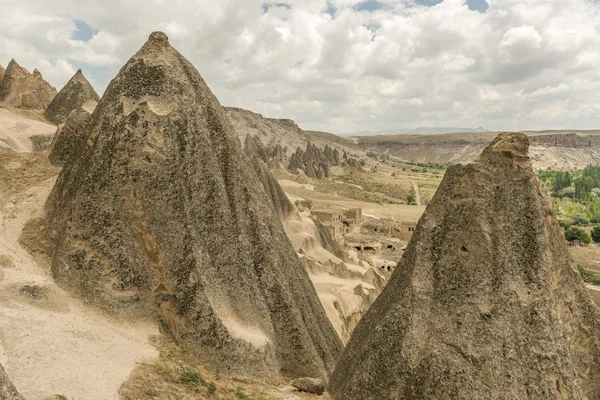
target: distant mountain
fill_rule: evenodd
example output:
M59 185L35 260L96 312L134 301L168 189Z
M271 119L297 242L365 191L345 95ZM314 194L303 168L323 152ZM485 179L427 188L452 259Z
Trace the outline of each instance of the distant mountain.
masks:
M488 132L488 130L482 127L473 128L455 127L419 127L412 129L396 129L376 131L366 131L340 134L340 136L376 136L399 135L406 135L421 134L419 135L436 134L458 133L467 132Z

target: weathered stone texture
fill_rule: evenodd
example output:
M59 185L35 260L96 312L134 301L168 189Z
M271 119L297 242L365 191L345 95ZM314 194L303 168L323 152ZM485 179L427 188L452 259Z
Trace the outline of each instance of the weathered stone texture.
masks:
M108 87L85 129L86 143L65 166L47 203L49 225L55 247L51 272L58 283L87 301L111 312L158 318L163 332L169 334L185 348L225 371L260 377L268 381L278 381L282 375L289 377L308 376L326 378L343 346L323 309L316 293L236 135L221 106L195 68L169 44L166 35L158 32L128 62Z
M91 113L100 99L97 93L83 74L79 69L74 76L69 81L54 98L47 108L44 114L47 120L57 125L64 123L72 111L78 109L83 109Z
M509 133L500 135L472 164L451 166L433 199L429 204L403 257L383 292L357 326L331 378L329 386L336 400L394 399L488 399L492 400L517 399L600 399L600 313L590 297L568 251L563 235L528 157L528 138L523 134Z

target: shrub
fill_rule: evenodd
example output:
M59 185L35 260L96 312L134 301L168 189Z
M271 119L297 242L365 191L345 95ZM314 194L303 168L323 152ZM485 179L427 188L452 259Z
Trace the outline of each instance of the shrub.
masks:
M216 391L216 387L214 383L212 381L207 387L208 392L212 394L213 393Z
M571 221L563 220L559 220L559 225L563 228L567 229L571 227L572 226L572 222Z
M591 232L591 237L595 243L600 243L600 226L596 226Z
M240 387L236 387L236 389L235 394L237 398L244 399L248 397L241 389Z
M178 381L181 384L191 386L195 386L197 387L205 385L203 378L199 374L199 373L191 369L186 369L181 375Z
M580 214L577 214L573 216L573 225L578 226L586 226L590 224L590 221L584 216Z
M572 226L565 231L565 239L568 241L580 240L583 243L587 244L591 243L591 238L588 233L583 230L583 229L578 227Z

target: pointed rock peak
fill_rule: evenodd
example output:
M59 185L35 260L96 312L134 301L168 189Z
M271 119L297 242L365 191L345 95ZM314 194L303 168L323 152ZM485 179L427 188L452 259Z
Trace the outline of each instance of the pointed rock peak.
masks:
M236 132L218 101L193 65L171 46L163 33L153 33L146 44L132 57L111 82L83 131L83 145L68 158L47 204L48 219L56 246L52 269L55 280L70 291L111 312L158 319L162 331L191 352L203 355L217 367L278 382L283 374L290 377L312 376L326 378L341 350L341 343L327 317L311 282L291 244L264 188L243 151ZM275 190L272 200L278 198L276 183L261 164L267 186ZM80 257L82 244L83 237L86 256Z
M42 75L37 68L35 70L34 68L33 75L37 76L42 77Z
M357 326L330 379L330 389L335 400L418 399L600 399L600 363L600 311L593 302L570 254L561 228L553 214L551 204L541 189L539 180L527 160L528 138L521 133L505 133L498 136L471 165L451 165L420 220L411 241L385 289Z
M509 132L498 135L493 141L477 158L475 162L479 163L484 162L492 162L496 160L508 158L517 161L528 161L529 141L528 137L524 133Z
M148 44L150 44L156 46L169 46L169 41L168 36L164 33L160 31L156 31L151 33L148 40Z
M64 123L71 112L75 110L83 109L91 113L100 99L98 95L80 69L75 74L56 96L48 106L45 112L45 117L51 122L57 125Z

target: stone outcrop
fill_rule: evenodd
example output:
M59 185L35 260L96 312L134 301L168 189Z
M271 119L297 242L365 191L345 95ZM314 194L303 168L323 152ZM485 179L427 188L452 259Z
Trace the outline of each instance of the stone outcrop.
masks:
M4 74L4 78L0 85L0 101L12 107L31 109L45 109L57 94L56 89L44 80L40 72L37 69L32 73L20 66L13 58L8 65Z
M297 378L291 382L291 386L292 386L300 391L314 394L319 395L323 394L325 390L325 385L322 379L315 378L305 377L303 378Z
M3 66L1 64L0 66L0 88L1 86L4 78L5 72L5 70Z
M268 148L264 146L261 140L256 136L248 134L244 141L244 149L247 156L251 159L255 156L260 157L267 165L271 169L283 169L283 161L285 157L285 153L280 144L277 144Z
M64 167L46 204L49 231L55 246L51 271L58 284L87 301L110 312L158 319L162 332L171 336L184 348L224 371L258 377L270 382L279 382L282 376L294 378L304 376L326 378L343 346L327 317L314 289L288 238L223 109L195 68L171 46L163 33L155 32L112 80L85 129L86 144Z
M10 380L1 364L0 367L0 400L24 400L22 396L18 393L16 389Z
M76 73L53 99L46 109L44 114L47 120L57 125L64 123L71 112L77 109L83 109L91 113L100 99L98 95L80 69Z
M330 170L332 166L343 166L360 167L360 162L355 158L349 156L344 150L343 157L338 149L334 149L328 144L322 149L309 141L306 146L306 150L302 150L299 146L291 156L288 166L289 171L295 173L300 169L308 176L314 178L326 178L330 176Z
M594 304L568 251L563 235L528 157L529 140L522 134L510 133L498 136L472 164L450 166L439 188L429 204L403 257L384 290L357 326L328 383L335 400L392 399L600 399L600 311Z
M49 159L52 164L58 166L64 165L73 154L77 154L85 144L85 140L84 129L89 121L91 116L90 112L80 108L72 111L65 122L59 126L50 146Z

